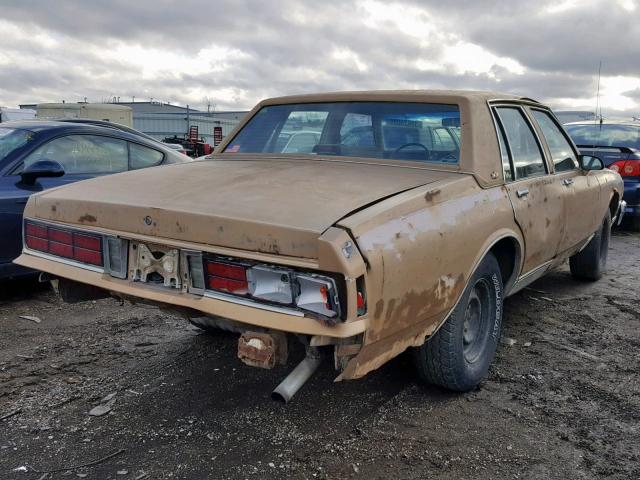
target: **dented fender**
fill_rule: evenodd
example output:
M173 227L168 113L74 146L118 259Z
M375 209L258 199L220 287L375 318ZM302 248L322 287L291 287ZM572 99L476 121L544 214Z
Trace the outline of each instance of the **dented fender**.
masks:
M494 244L504 238L513 238L521 252L523 242L507 192L503 189L482 189L471 176L461 176L456 179L440 182L406 192L340 222L355 238L368 266L366 274L369 326L364 336L362 349L349 362L339 379L359 378L410 347L420 345L442 325L459 300L474 270ZM510 285L521 269L522 255L518 254Z

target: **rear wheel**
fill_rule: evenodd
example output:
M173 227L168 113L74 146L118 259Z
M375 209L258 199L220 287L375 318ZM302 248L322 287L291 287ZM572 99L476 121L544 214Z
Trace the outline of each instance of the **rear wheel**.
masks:
M494 255L489 253L483 260L470 280L458 304L441 328L421 346L413 349L413 356L419 378L426 383L437 385L455 391L468 391L474 388L487 376L490 365L495 355L500 336L502 313L502 280L499 265Z
M599 280L605 272L610 239L611 235L611 215L608 210L602 224L591 240L583 250L570 257L570 270L573 277L580 280L593 281Z

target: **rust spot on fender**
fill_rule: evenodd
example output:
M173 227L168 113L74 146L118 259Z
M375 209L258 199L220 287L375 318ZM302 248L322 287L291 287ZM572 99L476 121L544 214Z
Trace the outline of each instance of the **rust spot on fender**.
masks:
M78 222L81 223L95 223L97 220L95 216L88 214L86 214L79 217Z
M378 318L381 317L382 313L384 310L384 301L385 300L381 299L376 303L374 314L374 318Z
M425 196L425 200L428 202L431 202L439 193L440 195L440 189L436 189L426 192Z

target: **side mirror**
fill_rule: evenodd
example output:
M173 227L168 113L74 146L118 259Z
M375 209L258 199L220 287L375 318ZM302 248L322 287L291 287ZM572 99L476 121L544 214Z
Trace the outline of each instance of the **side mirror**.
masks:
M603 161L599 157L588 155L581 155L579 158L580 165L582 169L587 171L596 170L601 170L605 168Z
M65 174L64 169L60 163L50 160L40 160L26 167L21 173L21 182L27 185L34 185L37 179L43 177L59 177Z

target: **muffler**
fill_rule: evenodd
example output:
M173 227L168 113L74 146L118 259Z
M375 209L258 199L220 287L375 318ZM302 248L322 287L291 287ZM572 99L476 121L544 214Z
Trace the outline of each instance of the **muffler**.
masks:
M281 401L285 404L289 402L292 398L318 368L322 360L322 357L319 350L314 347L308 347L305 357L296 367L276 388L272 393L272 400Z

